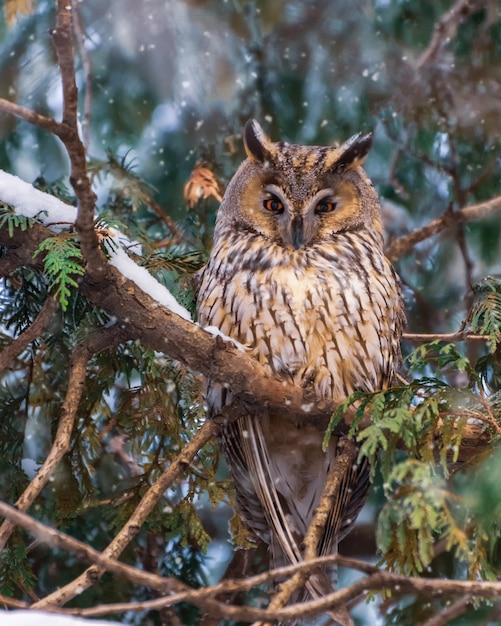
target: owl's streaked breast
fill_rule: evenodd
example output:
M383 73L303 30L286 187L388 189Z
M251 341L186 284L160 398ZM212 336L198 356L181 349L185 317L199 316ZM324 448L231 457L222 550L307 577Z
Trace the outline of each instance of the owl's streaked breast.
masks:
M367 238L362 242L355 234L341 234L336 238L304 250L291 250L266 242L254 242L250 246L234 237L220 245L216 242L211 261L202 279L199 298L205 303L199 318L202 324L215 326L251 349L253 355L276 375L304 385L312 383L320 396L341 400L355 390L373 390L386 386L398 352L398 333L400 297L394 286L394 273L382 254Z

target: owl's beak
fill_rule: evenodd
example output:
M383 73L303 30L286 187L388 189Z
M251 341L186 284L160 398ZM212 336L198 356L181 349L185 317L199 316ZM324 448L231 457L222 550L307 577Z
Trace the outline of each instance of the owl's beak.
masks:
M297 250L303 247L304 243L304 231L303 216L296 216L292 219L291 226L291 238L293 247Z

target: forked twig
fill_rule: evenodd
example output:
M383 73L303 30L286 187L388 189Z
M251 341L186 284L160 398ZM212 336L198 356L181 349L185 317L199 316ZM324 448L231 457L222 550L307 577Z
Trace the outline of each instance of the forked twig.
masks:
M117 558L125 548L139 532L144 522L170 485L174 482L190 463L198 452L208 441L214 437L217 431L217 425L211 421L207 421L166 470L148 490L127 522L109 545L101 552L104 557ZM54 606L61 606L97 582L104 572L103 567L93 565L74 580L32 605L39 609Z
M0 352L0 374L7 369L12 360L18 356L34 341L42 335L50 322L59 305L57 301L50 295L46 300L40 312L32 324L17 337Z
M25 511L30 507L49 481L60 461L69 450L71 436L79 404L85 388L86 367L90 357L118 341L122 331L117 327L101 329L77 347L73 354L68 383L68 388L62 408L54 441L50 451L44 462L33 479L18 499L15 505L19 511ZM15 527L10 521L5 520L0 527L0 552L4 547Z

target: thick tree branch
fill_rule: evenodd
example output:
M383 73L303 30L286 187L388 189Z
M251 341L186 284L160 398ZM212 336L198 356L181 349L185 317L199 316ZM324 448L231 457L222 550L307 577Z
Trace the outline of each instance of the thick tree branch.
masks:
M95 282L88 276L80 282L81 291L96 305L117 318L129 339L139 339L144 346L159 350L208 377L225 382L231 387L235 397L233 412L260 414L264 411L287 407L292 419L314 423L321 419L326 426L335 407L332 402L323 401L317 402L312 389L296 387L284 381L280 381L263 373L263 368L257 361L236 348L233 344L213 335L166 309L113 267L108 265L106 282ZM14 237L10 237L7 228L0 229L0 244L9 248L9 254L14 255L19 264L39 267L42 261L41 254L32 260L34 254L43 239L54 235L50 230L37 224L26 231L14 231Z
M294 424L314 424L320 429L325 429L335 408L333 402L317 401L311 388L300 388L269 376L257 361L220 337L215 337L198 326L181 318L165 308L146 294L133 282L125 277L115 268L110 266L106 282L95 283L88 277L81 282L81 290L94 304L116 317L129 340L137 339L145 346L161 351L207 377L224 383L233 390L234 401L220 419L233 419L243 414L262 415L264 411L282 410L287 406L287 414ZM0 229L0 244L9 247L9 255L14 255L20 265L41 265L40 255L30 262L41 241L53 234L46 228L37 224L27 231L15 231L13 238L9 236L7 228ZM468 460L485 449L489 445L490 437L473 424L465 428L460 453L460 460ZM353 418L353 413L349 413L344 418L345 426L341 426L336 433L343 434Z

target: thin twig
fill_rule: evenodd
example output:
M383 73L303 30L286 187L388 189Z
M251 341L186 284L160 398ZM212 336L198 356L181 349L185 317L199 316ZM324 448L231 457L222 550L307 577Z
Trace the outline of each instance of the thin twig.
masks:
M163 239L162 242L155 243L155 249L164 246L168 247L176 245L185 244L189 243L186 233L182 229L178 227L174 219L166 213L162 206L157 202L155 200L148 191L144 190L147 200L148 206L152 209L171 232L171 236Z
M3 98L0 98L0 111L14 115L23 119L28 122L52 133L58 135L60 131L60 124L53 119L35 112Z
M83 143L86 150L89 148L90 126L92 100L92 76L90 58L85 43L85 33L81 17L80 5L77 2L73 7L73 26L78 45L81 60L85 78L85 86L84 109L82 128Z
M30 606L28 602L21 601L4 595L0 593L0 606L11 608L20 609L26 609Z
M472 597L466 594L439 612L424 623L423 626L445 626L457 618L472 610Z
M463 331L459 331L451 333L403 333L401 339L414 342L429 342L438 340L439 341L457 342L468 341L490 341L490 336L467 333Z
M455 38L460 25L472 14L485 6L485 0L458 0L453 6L435 25L433 35L429 44L417 61L416 66L420 68L436 59L441 49Z
M212 611L226 619L249 620L283 620L293 618L319 615L335 606L339 606L372 590L393 589L406 593L416 593L442 597L446 594L468 594L472 597L497 597L501 592L501 582L469 581L410 577L386 572L368 564L336 555L318 558L292 566L277 569L251 578L235 581L227 581L206 589L193 589L173 578L164 578L122 563L55 529L48 527L10 506L0 502L0 514L20 526L30 531L53 547L68 549L79 558L93 561L102 567L130 581L164 593L175 592L164 597L139 603L124 603L81 609L58 610L57 612L84 615L88 617L128 611L156 610L184 601ZM276 611L226 605L213 598L218 595L237 590L249 589L270 579L293 574L303 569L310 571L330 563L336 563L361 570L369 575L347 588L328 594L322 598L300 604L296 604ZM36 603L29 608L39 608Z
M223 618L241 621L266 620L285 620L293 618L310 617L321 615L335 606L340 606L354 599L365 596L369 591L394 590L404 594L417 593L432 597L443 597L447 594L464 594L468 593L479 598L496 598L501 592L501 582L450 580L439 578L415 578L383 571L377 571L364 578L360 579L350 586L328 594L322 598L292 605L276 611L226 605L213 600L211 609ZM88 617L96 617L113 613L130 612L140 612L159 609L182 601L207 609L207 598L212 597L218 593L224 593L224 589L215 587L182 592L156 599L142 602L118 603L84 609L59 609L57 612ZM257 576L242 582L240 589L244 589L244 583L255 587ZM331 563L336 561L335 557L324 557L316 563ZM307 567L312 568L314 564L304 562L296 567ZM234 589L225 581L228 591L233 591ZM284 569L292 571L292 567Z
M25 511L30 507L49 481L56 467L70 448L70 440L78 407L85 387L86 369L87 363L90 357L118 341L122 331L117 327L101 329L77 347L73 354L70 369L67 393L61 409L61 414L53 444L49 453L44 462L33 479L16 502L15 506L21 511ZM10 521L5 520L0 527L0 552L4 548L15 526Z
M41 337L59 306L59 303L50 295L46 300L34 322L8 345L0 352L0 373L7 369L12 360L21 354L32 342Z
M392 261L396 261L406 253L412 249L416 244L429 238L449 228L455 227L459 223L464 223L484 218L494 213L501 213L501 196L497 196L488 201L465 207L453 213L448 211L441 216L433 220L424 226L408 234L391 241L385 252L386 256Z
M111 558L118 557L125 548L139 532L144 522L170 485L174 482L190 463L201 448L211 439L215 436L218 427L214 422L209 421L204 424L193 438L185 447L169 467L149 489L127 522L113 540L103 552L103 556ZM103 567L93 566L75 579L35 604L37 609L63 605L99 580L104 571Z

